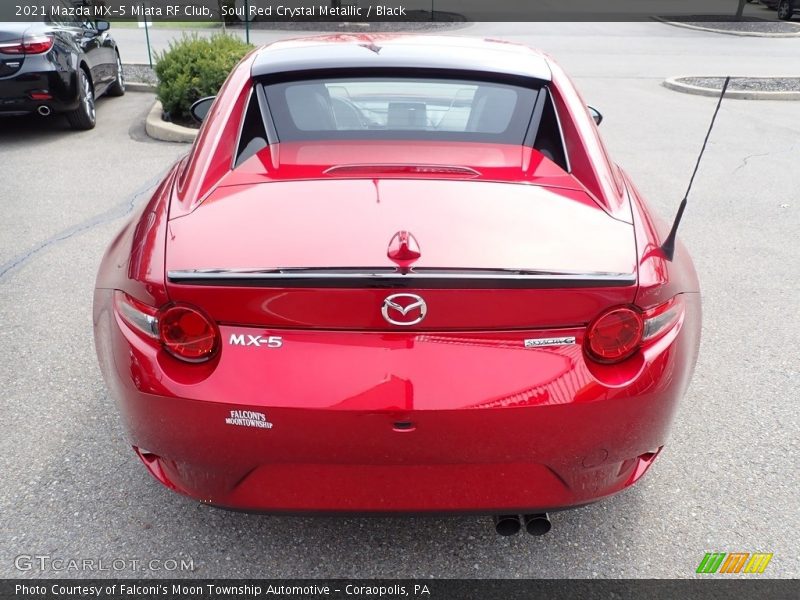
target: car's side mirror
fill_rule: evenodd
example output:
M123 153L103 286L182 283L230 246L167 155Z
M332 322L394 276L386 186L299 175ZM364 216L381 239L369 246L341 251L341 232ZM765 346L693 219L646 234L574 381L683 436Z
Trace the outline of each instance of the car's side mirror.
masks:
M99 34L100 33L101 33L109 30L111 25L108 21L101 20L97 20L96 22L95 20L95 28Z
M587 106L588 109L596 125L600 125L603 119L603 115L595 108L591 106Z
M190 112L192 116L198 123L202 123L205 119L216 97L217 96L208 96L197 101L190 107Z

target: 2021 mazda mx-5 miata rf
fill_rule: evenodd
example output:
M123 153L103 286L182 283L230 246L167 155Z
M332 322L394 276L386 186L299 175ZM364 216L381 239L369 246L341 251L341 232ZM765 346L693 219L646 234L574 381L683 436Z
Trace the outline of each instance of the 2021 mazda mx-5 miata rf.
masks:
M517 44L460 38L333 35L275 43L251 53L236 67L205 116L198 140L111 244L99 269L94 300L94 329L100 365L112 397L117 400L133 449L163 485L212 505L253 511L347 513L480 513L497 515L501 534L519 530L521 514L532 533L549 529L545 512L589 503L633 485L663 448L676 406L687 387L696 360L701 326L698 279L684 246L663 250L668 227L656 219L628 177L609 157L597 132L598 113L589 110L563 71L547 56Z

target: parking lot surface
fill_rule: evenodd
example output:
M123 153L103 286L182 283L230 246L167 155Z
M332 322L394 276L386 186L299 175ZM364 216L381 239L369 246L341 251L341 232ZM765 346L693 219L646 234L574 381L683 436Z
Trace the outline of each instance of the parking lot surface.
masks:
M131 209L143 202L161 173L189 147L150 141L141 125L154 97L130 93L123 98L99 100L97 129L75 134L60 118L0 121L0 311L2 315L0 354L0 515L0 577L91 576L92 572L27 569L18 556L45 555L53 558L188 561L193 569L182 571L124 569L111 575L159 577L692 577L705 552L774 552L766 575L795 578L800 571L800 518L798 514L798 390L800 386L800 245L800 169L800 125L797 102L729 101L723 104L681 228L681 236L693 255L703 288L704 319L702 349L694 380L676 418L670 442L647 476L630 491L592 506L553 515L553 530L545 537L497 537L489 517L419 518L300 518L231 513L201 505L168 491L150 477L126 445L113 402L107 396L93 353L91 306L94 277L103 252ZM660 215L670 220L683 194L716 100L676 93L659 84L668 75L782 75L796 73L798 41L713 35L652 24L589 24L487 25L461 31L528 41L551 52L574 77L585 98L605 115L601 130L613 157L626 169Z

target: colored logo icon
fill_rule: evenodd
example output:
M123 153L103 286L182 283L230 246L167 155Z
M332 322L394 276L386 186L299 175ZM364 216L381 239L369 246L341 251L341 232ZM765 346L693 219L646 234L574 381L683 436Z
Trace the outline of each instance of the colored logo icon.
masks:
M706 553L696 570L697 573L708 574L713 574L717 573L722 574L753 573L762 574L774 555L770 553Z

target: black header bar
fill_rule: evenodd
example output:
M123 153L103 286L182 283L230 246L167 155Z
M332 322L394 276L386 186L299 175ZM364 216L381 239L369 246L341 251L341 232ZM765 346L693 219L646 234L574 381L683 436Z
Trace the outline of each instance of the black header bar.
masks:
M718 17L731 18L746 0L217 0L1 0L0 5L0 21L39 21L50 18L71 21L91 20L126 21L148 20L155 21L243 22L247 18L253 23L327 21L339 22L426 21L521 21L525 22L570 21L641 21L656 18Z
M701 579L681 580L467 580L446 579L394 580L355 580L351 579L309 580L262 580L206 579L202 580L102 579L90 580L20 579L0 581L0 598L20 600L134 600L146 599L183 600L293 600L320 599L343 600L563 600L596 600L612 598L616 600L673 600L680 599L705 600L736 600L740 599L781 600L800 597L800 585L797 580L777 580L708 575Z

